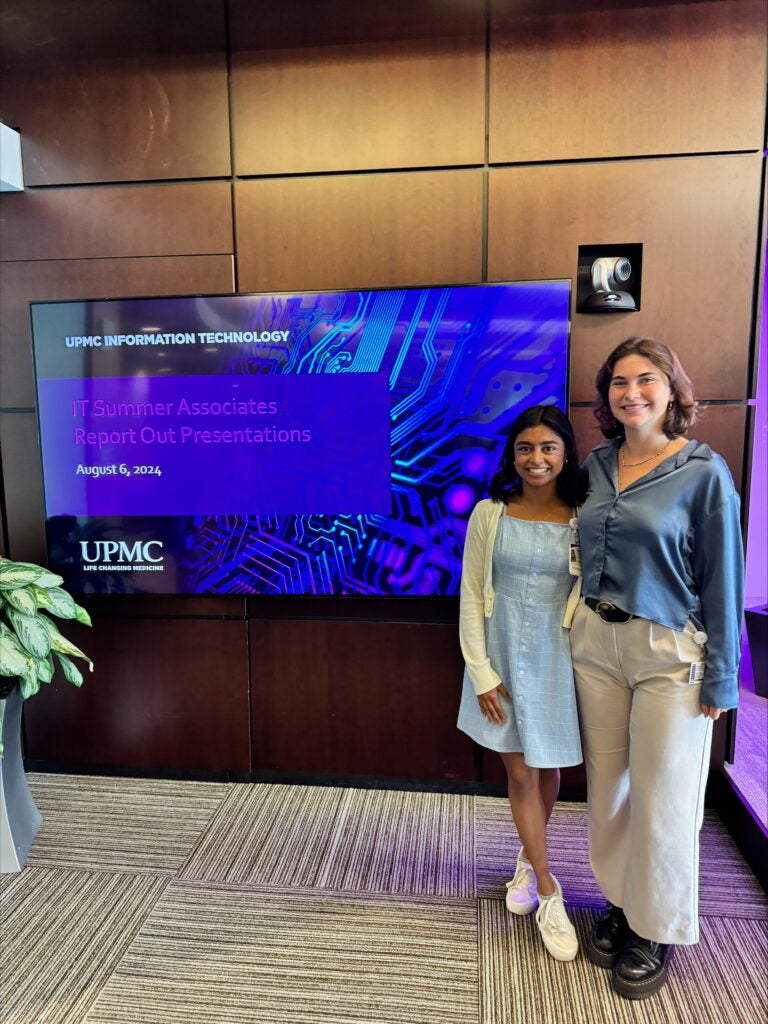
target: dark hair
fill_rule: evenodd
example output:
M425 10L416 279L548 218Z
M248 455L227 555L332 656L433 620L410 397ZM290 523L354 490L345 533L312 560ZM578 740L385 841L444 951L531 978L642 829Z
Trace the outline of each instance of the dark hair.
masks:
M548 427L556 433L564 443L566 462L556 480L557 496L570 505L581 504L586 498L588 475L580 466L575 437L571 423L564 413L556 405L534 405L523 410L511 425L498 470L491 479L488 493L494 501L506 503L513 496L521 493L522 487L514 465L516 439L526 429L541 425Z
M693 386L675 352L662 342L646 337L630 337L614 349L602 365L596 376L597 399L594 414L606 439L624 436L624 427L615 418L610 408L608 393L616 362L627 356L639 355L648 359L666 375L672 393L671 406L661 428L668 438L683 434L695 423L698 416L699 408L693 394Z

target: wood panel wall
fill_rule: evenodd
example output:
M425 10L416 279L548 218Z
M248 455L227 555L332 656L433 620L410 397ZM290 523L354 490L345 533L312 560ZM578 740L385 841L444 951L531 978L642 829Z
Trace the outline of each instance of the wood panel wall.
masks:
M575 276L579 245L643 244L642 310L602 317L572 313L571 411L584 451L598 439L589 407L595 370L609 350L630 333L650 333L678 347L708 408L696 433L723 453L741 485L753 364L765 105L764 0L704 0L692 3L496 0L447 5L436 0L363 5L344 0L169 0L105 0L96 20L77 2L6 0L0 18L0 58L4 80L0 118L21 131L27 191L0 196L0 421L3 547L13 559L44 560L43 506L27 307L30 300L429 284ZM220 598L93 601L95 628L81 640L98 664L82 692L58 683L26 706L27 752L34 763L183 772L266 771L470 782L499 777L454 727L461 676L455 602L401 606ZM578 768L564 776L571 788L584 780Z

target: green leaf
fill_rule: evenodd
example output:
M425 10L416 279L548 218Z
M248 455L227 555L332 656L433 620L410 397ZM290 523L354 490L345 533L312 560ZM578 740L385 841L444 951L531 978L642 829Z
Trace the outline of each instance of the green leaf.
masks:
M61 618L68 619L78 619L79 607L68 592L58 587L45 588L32 584L31 589L37 601L38 608L46 610ZM81 610L88 620L86 624L90 625L90 620L85 611Z
M34 616L37 611L37 601L32 587L14 589L4 591L4 599L9 605L25 615Z
M35 663L38 677L41 683L51 683L55 669L52 656L49 654L47 658L43 659L35 659Z
M16 634L18 640L25 649L35 658L46 658L51 648L51 638L45 622L42 616L31 616L25 615L10 606L7 610L8 619Z
M34 593L37 603L39 609L47 609L51 603L48 596L48 590L35 584L31 584L29 589Z
M78 657L88 662L90 671L93 671L93 661L75 645L60 633L54 622L42 614L38 617L45 625L48 629L51 649L58 654L64 654L73 657Z
M55 635L60 635L60 631L56 622L44 614L38 612L38 617L44 624L48 630L52 638Z
M33 663L31 658L22 648L11 631L4 624L0 632L0 675L8 677L20 677L28 674Z
M63 654L55 653L61 665L64 674L67 681L79 687L83 682L83 677L81 672L73 662Z
M34 695L40 690L40 684L36 674L33 670L30 674L20 677L19 682L22 698L25 700Z
M92 626L91 618L86 609L76 604L76 613L75 618L77 622L88 626Z
M0 557L0 590L6 591L20 588L39 581L47 571L38 566L34 566L27 563L15 563Z
M93 672L93 663L90 658L77 647L64 637L60 635L51 639L51 648L58 654L65 654L74 657L78 657L88 662L89 670Z
M36 581L36 585L46 588L60 588L64 581L60 575L46 571L45 574Z
M77 607L73 598L63 589L56 587L47 589L37 586L32 588L40 607L63 619L75 619L77 612Z
M45 570L42 576L36 581L36 585L45 588L60 588L64 581L62 577L47 570Z
M30 581L44 588L60 586L63 582L63 578L43 567L33 563L19 562L9 562L8 564L18 569L38 572L36 578ZM0 567L0 576L2 576L3 570L2 564Z

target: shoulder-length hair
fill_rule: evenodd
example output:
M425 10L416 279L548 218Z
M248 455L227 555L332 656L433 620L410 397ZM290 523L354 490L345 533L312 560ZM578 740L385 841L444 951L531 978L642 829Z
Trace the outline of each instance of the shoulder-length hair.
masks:
M665 344L652 338L637 336L627 339L614 349L598 371L596 378L597 397L594 414L606 439L624 436L624 426L615 419L610 407L608 394L616 363L623 358L632 355L643 356L653 363L667 378L672 394L670 406L662 427L664 434L670 438L684 434L698 419L699 407L694 397L692 382L684 370L677 354Z
M588 478L586 472L581 468L573 428L567 416L555 405L535 405L527 408L518 415L511 425L498 470L491 479L489 490L490 497L495 501L505 503L523 490L514 465L516 439L526 429L541 425L549 428L561 438L565 448L565 464L556 479L556 488L558 496L570 505L582 504L586 497Z

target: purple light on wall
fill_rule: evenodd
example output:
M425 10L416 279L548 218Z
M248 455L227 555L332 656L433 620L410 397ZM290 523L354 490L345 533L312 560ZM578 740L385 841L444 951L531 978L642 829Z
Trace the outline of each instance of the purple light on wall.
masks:
M768 520L768 280L764 281L761 326L759 342L756 399L753 434L752 467L750 486L747 525L747 558L745 587L746 607L754 607L768 602L768 532L765 527Z

